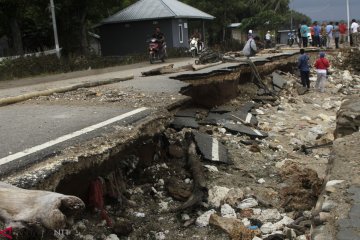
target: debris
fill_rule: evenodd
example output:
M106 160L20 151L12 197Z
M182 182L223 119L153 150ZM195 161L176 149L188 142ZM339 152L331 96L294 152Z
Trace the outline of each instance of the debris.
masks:
M210 172L218 172L219 171L217 167L216 166L208 165L204 165L205 168Z
M212 206L217 208L220 207L220 206L223 201L227 196L230 190L229 188L219 186L215 186L210 189L209 188L208 197L208 203Z
M287 82L279 73L275 72L273 72L272 75L272 81L273 85L277 87L280 90L284 88L286 86Z
M230 205L230 206L235 207L243 200L244 196L244 192L239 188L231 188L226 195L224 199L224 202Z
M258 138L265 138L269 135L268 134L262 131L255 129L253 129L241 124L233 124L227 123L229 124L225 124L224 127L231 132L235 133L236 134L238 133L247 135L251 137Z
M117 235L113 234L111 234L105 238L107 239L105 240L120 240Z
M227 151L224 145L221 143L215 138L209 135L202 133L198 132L194 132L194 137L196 144L200 150L201 154L206 160L216 162L229 163L229 160L227 155Z
M297 88L297 91L298 95L303 95L309 90L305 87L301 86Z
M133 228L132 224L129 220L122 218L118 218L120 219L117 219L112 228L114 233L117 235L122 236L126 236L130 234L133 230Z
M204 213L196 219L196 220L195 224L199 227L205 227L209 225L210 216L214 214L215 213L217 212L213 209L210 210Z
M242 209L251 208L257 206L258 206L258 202L253 198L246 198L248 199L244 199L240 204L238 204L237 208Z
M265 209L263 210L262 210L261 214L258 218L260 221L265 222L272 222L280 220L282 217L280 213L277 209Z
M280 196L282 201L282 205L286 210L288 209L292 211L297 210L306 210L310 209L314 206L321 191L322 180L320 180L316 172L313 170L306 168L301 168L295 163L287 161L281 169L280 171L280 175L283 180L286 184L280 191Z
M177 130L180 130L184 128L189 128L198 129L199 127L199 126L195 119L190 117L175 117L173 121L171 122L170 127L171 127Z
M260 184L262 184L266 182L263 178L259 179L257 182Z
M260 236L260 233L261 234L259 230L252 230L244 226L241 220L221 217L215 214L212 214L210 218L210 224L218 227L225 231L225 232L229 234L230 238L233 240L244 240L253 239L254 236Z
M221 206L221 216L227 218L232 218L236 219L237 217L235 210L228 204L225 204Z

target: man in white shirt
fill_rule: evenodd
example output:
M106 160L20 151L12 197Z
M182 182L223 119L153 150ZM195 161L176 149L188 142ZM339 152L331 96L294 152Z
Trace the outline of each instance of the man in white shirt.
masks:
M358 39L359 33L358 29L359 31L359 25L356 21L355 19L352 20L351 29L351 37L352 35L353 46L358 46L359 42Z
M266 47L264 48L270 48L271 46L271 35L270 31L267 31L267 35L266 33L265 38Z

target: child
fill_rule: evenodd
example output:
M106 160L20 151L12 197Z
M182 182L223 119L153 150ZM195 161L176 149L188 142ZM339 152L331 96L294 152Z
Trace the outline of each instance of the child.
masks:
M315 66L317 73L317 79L316 83L315 88L319 90L323 93L325 90L325 84L327 76L327 70L330 66L328 59L325 58L325 53L321 52L319 56L321 56L316 60L315 65Z
M310 83L309 74L310 70L309 61L309 56L305 54L305 50L304 49L300 49L300 54L301 54L298 60L298 67L300 71L301 76L301 80L303 87L308 87L306 88L310 89Z

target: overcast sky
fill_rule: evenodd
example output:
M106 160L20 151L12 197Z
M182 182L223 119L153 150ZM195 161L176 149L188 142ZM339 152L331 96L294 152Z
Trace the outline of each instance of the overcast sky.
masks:
M313 21L318 20L318 21L329 20L347 20L346 9L346 0L292 0L290 5L291 9L293 9L299 12L303 13L312 18ZM360 0L349 0L350 6L350 20L354 18L358 20L360 19Z

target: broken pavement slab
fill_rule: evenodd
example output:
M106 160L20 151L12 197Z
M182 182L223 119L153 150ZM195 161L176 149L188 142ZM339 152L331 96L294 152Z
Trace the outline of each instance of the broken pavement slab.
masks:
M274 86L274 90L279 91L284 88L287 84L286 78L285 80L284 77L278 73L277 72L273 72L272 75L272 82Z
M246 124L250 124L256 126L258 123L258 121L256 117L250 113L249 112L241 111L234 111L236 112L231 112L223 115L226 115L226 119L237 121L239 121L239 120Z
M251 137L258 138L264 138L268 137L268 134L262 131L255 129L253 129L242 124L225 124L224 127L231 132L238 134L243 134L247 135Z
M198 123L196 122L195 118L187 117L175 117L173 121L171 122L170 127L171 127L177 130L180 130L184 128L189 128L198 129L199 127Z
M194 132L194 136L196 144L201 154L206 160L214 162L228 163L229 165L230 161L228 157L228 153L224 145L221 143L215 138L207 134L202 133L198 132Z

